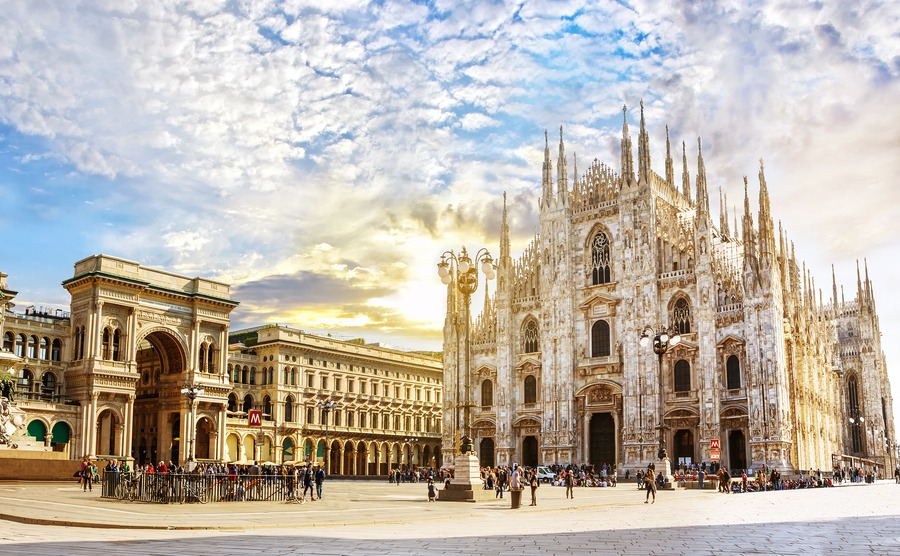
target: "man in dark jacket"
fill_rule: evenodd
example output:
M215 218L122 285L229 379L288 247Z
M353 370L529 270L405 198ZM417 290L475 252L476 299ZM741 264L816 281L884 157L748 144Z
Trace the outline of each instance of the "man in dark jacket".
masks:
M322 495L322 489L324 480L326 475L324 469L320 468L317 466L314 477L315 483L316 488L317 498L321 499Z

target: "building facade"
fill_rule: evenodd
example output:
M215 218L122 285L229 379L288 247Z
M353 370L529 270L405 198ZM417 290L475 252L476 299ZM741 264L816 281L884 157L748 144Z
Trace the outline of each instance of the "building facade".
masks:
M635 470L656 459L661 437L674 464L720 461L730 469L758 468L765 464L782 470L829 469L839 463L892 468L897 463L892 401L870 279L859 279L854 301L845 302L833 284L831 303L827 303L779 225L776 233L762 161L759 168L758 215L752 215L746 177L743 219L730 227L722 198L718 223L712 217L702 151L698 140L696 175L692 181L683 143L681 182L677 184L667 129L665 178L651 170L649 143L642 106L636 172L626 114L624 119L619 173L595 160L582 175L573 157L573 178L570 183L561 127L555 181L546 134L538 233L519 258L512 259L505 197L501 226L496 290L472 323L468 351L458 315L466 314L462 296L449 285L444 333L445 450L453 447L452 422L455 409L462 409L482 465L511 464L591 463ZM681 334L681 342L664 353L661 366L655 353L638 342L647 328Z
M231 299L229 285L211 280L181 276L115 257L96 255L75 263L74 276L62 283L71 295L71 313L26 309L24 313L12 311L16 292L7 288L7 275L0 275L2 348L18 356L16 406L26 414L27 428L18 449L60 451L75 459L83 457L132 459L138 464L188 460L230 462L309 460L329 463L332 474L379 475L397 467L441 465L440 420L442 377L441 361L429 356L314 335L279 325L229 333L230 313L239 303ZM248 414L259 411L261 420L251 427ZM323 412L320 402L337 402L333 409ZM187 387L194 388L193 398L185 393Z

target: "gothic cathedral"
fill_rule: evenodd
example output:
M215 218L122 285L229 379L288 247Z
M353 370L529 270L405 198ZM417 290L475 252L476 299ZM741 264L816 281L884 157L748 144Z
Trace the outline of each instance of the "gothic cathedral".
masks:
M462 433L472 437L481 465L605 464L632 471L654 461L662 442L674 465L718 461L730 469L776 467L783 473L843 465L892 470L897 463L892 402L869 271L858 280L855 300L845 301L833 279L831 303L827 303L779 225L776 236L762 161L758 176L758 215L751 214L746 177L743 219L731 229L722 197L718 227L713 221L700 142L693 188L683 143L681 184L677 186L667 128L665 177L653 172L642 104L636 174L626 114L623 129L620 172L596 161L580 176L573 158L573 182L569 182L561 127L555 185L546 133L538 233L517 260L512 260L505 196L501 227L496 292L485 298L483 311L463 327L464 296L448 286L444 342L444 450L454 450L454 410L464 413ZM676 332L682 340L660 356L638 341L646 329Z

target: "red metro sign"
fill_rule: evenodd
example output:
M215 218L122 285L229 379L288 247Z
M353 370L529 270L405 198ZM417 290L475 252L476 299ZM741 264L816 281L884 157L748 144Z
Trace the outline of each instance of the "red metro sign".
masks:
M259 410L250 410L248 413L248 426L261 426L262 418L262 412Z

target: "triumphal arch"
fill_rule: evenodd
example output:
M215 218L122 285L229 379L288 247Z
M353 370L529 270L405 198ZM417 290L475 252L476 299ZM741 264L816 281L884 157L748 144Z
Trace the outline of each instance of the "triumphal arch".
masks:
M75 456L132 459L140 463L166 461L181 463L193 456L220 460L225 448L225 414L230 383L226 372L229 316L238 303L230 299L230 285L202 278L191 278L141 266L135 262L106 255L95 255L75 263L74 276L62 283L71 295L72 346L66 378L69 399L81 405L81 428ZM185 395L184 388L203 389L199 395Z

